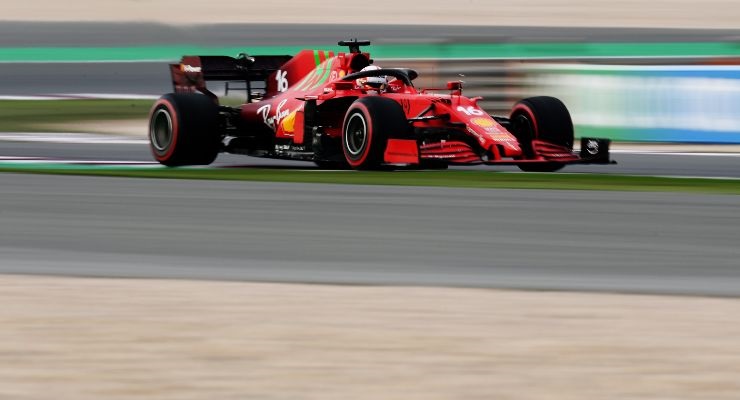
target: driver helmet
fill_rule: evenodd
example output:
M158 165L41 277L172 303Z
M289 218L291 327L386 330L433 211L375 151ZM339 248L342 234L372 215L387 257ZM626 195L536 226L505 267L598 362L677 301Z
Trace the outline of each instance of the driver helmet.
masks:
M356 80L356 84L359 88L368 89L379 90L383 90L389 81L385 75L381 75L379 76L372 76L360 78ZM382 68L372 65L362 68L361 72L367 71L378 70Z

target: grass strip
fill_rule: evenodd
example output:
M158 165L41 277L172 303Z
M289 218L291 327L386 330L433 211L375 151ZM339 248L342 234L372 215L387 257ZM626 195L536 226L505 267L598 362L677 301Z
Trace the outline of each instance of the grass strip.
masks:
M6 163L0 165L0 172L145 178L281 182L413 186L477 188L548 189L671 192L740 194L740 180L699 178L680 178L605 174L515 173L488 171L360 171L335 171L241 168L189 168L97 166Z
M73 100L6 100L0 101L0 131L13 132L30 132L49 129L49 125L93 121L103 121L133 119L146 119L154 100L87 99L75 99Z

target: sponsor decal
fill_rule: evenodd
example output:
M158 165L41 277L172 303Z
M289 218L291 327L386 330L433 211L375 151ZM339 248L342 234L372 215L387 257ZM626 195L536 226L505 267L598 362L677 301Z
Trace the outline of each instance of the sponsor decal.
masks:
M493 140L499 142L516 142L517 140L512 135L505 133L497 133L495 134L489 134L489 137Z
M291 151L306 151L306 146L296 146L285 144L279 144L275 145L275 151L279 153L285 153Z
M487 118L477 117L471 119L471 123L484 128L494 128L495 124L493 120Z
M467 127L467 131L473 135L475 137L476 137L481 144L485 144L486 141L484 137L480 135L480 134L470 127Z
M599 145L598 141L594 140L588 140L586 144L586 149L589 154L594 155L595 155L599 153Z
M282 109L285 105L289 99L283 99L277 106L275 110L275 115L271 115L271 105L267 104L261 107L257 110L257 114L262 116L264 123L273 130L275 130L276 125L280 123L283 119L290 115L290 110L287 109L285 110Z
M295 120L297 112L297 110L292 112L287 116L287 117L282 120L281 124L282 128L285 133L294 133L295 129Z
M197 67L186 64L181 64L181 70L182 72L191 73L201 73L202 71L202 67Z

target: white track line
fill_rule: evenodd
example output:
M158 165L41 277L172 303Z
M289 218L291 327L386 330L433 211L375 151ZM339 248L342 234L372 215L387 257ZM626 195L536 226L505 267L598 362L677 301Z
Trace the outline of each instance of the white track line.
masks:
M654 175L644 174L646 175L638 174L623 174L619 173L615 174L604 173L603 175L608 176L622 176L643 178L647 177L654 178L666 178L689 179L702 179L725 180L740 180L740 177L714 176L702 176L680 175ZM587 172L557 172L556 175L592 175L597 173ZM527 172L520 172L500 172L507 174L522 174Z
M78 99L99 99L122 100L157 100L161 95L141 94L111 94L89 93L73 93L69 94L63 94L59 96L71 96Z
M59 94L37 95L0 95L0 100L21 100L25 101L30 100L70 100L93 99L104 99L127 100L155 100L160 97L156 95L138 94L108 94L86 93L72 93L68 94Z
M0 156L0 161L25 161L40 160L44 160L47 158L39 157L33 157L13 156Z
M42 132L33 133L19 132L8 132L6 133L0 133L0 141L36 142L55 143L88 144L148 144L148 140L116 135L93 134L87 133L64 133Z
M44 132L5 132L0 134L0 141L35 142L77 144L148 144L148 140L144 137L140 138L119 135L88 133L66 133ZM723 157L740 157L740 153L728 152L711 152L703 151L699 152L662 150L649 148L649 145L645 145L646 149L642 150L628 149L611 149L610 152L614 154L655 155L684 156ZM575 151L579 151L576 147Z
M27 157L16 157L0 156L0 165L5 164L54 164L77 165L110 165L133 166L161 166L159 163L146 161L122 161L100 160L84 160L62 159Z

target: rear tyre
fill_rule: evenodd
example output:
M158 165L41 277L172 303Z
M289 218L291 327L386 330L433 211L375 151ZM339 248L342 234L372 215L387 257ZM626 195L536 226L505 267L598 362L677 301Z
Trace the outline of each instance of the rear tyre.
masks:
M165 166L208 165L214 161L220 149L221 139L218 129L218 107L213 100L206 96L197 94L179 94L172 93L162 96L154 105L150 113L149 122L149 138L151 150L156 160Z
M510 118L511 130L518 141L526 159L535 157L532 142L535 139L548 142L572 150L574 139L574 130L570 114L564 104L557 98L545 96L526 98L516 103L512 110ZM554 172L564 167L564 163L550 162L544 163L522 163L517 165L521 170L529 172Z
M402 108L396 101L385 97L362 97L351 104L347 112L343 124L342 148L348 165L355 169L376 169L384 162L384 154L389 137L402 137L409 131L409 125L405 114Z

